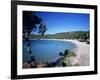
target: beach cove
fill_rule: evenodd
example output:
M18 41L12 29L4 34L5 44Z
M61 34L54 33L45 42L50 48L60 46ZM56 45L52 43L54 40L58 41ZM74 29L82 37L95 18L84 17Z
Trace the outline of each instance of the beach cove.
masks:
M78 64L80 66L88 66L90 62L90 56L89 58L90 54L90 45L85 43L86 42L80 42L77 40L61 39L45 39L48 40L52 40L65 41L70 42L74 44L75 44L75 48L71 50L71 51L75 52L76 56L77 57L72 57L68 59L65 60L69 60L71 63L71 65L77 65Z
M54 60L51 58L53 63L53 61L57 60L56 61L56 63L57 63L55 67L61 67L62 65L63 60L65 63L69 63L68 62L71 64L66 66L88 66L89 64L89 44L87 44L84 42L79 42L78 40L74 40L62 39L42 39L38 41L40 41L46 40L47 41L56 41L60 42L58 41L62 42L66 42L65 45L65 47L67 42L68 42L75 45L73 49L71 49L69 48L70 51L74 52L76 56L67 57L65 56L60 58L58 53L58 58L56 57L54 57ZM45 60L40 60L45 62L47 61ZM42 47L42 49L44 48L46 47ZM40 61L39 65L41 63ZM43 53L42 50L41 52ZM58 45L57 47L59 47ZM39 57L41 57L40 55Z

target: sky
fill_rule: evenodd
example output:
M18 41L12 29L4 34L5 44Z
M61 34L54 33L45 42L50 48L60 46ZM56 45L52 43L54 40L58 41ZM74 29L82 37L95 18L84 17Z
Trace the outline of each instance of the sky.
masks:
M36 12L36 15L40 16L46 24L47 28L47 32L46 30L45 34L53 34L63 32L78 31L88 31L89 29L90 24L89 23L90 20L88 19L90 19L89 16L90 18L89 14L75 13L64 13L58 12L60 13L56 12Z

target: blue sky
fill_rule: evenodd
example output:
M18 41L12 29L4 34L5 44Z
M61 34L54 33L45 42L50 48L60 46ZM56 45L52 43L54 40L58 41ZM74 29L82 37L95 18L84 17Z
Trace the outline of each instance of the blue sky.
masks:
M75 13L63 13L49 12L36 12L36 15L41 16L39 17L43 17L42 18L46 24L47 26L47 30L45 34L53 34L63 32L78 31L88 31L89 29L90 24L89 23L89 18L90 20L89 16L90 18L89 14Z

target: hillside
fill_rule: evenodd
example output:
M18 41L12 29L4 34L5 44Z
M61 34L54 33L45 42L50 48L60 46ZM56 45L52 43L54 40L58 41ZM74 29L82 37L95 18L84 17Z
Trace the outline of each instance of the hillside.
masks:
M36 35L33 34L29 35L29 38L32 39L42 39L40 38L45 39L89 39L89 31L73 31L71 32L64 32L53 34L45 34L44 36Z

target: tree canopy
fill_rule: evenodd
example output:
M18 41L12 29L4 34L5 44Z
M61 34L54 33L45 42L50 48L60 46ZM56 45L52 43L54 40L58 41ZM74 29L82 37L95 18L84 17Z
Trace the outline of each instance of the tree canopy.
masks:
M32 30L35 32L38 30L37 34L38 33L42 35L44 35L44 34L46 31L47 30L46 25L43 21L43 19L39 16L37 16L35 12L31 11L23 11L23 34L29 34L33 31Z

